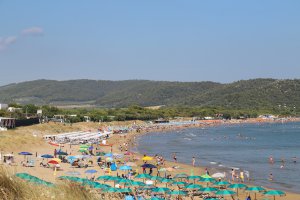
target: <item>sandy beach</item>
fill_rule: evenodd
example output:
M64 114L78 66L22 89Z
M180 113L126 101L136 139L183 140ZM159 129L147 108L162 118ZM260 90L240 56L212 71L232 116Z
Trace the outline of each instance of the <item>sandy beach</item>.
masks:
M57 171L52 168L41 167L39 164L42 162L46 164L47 160L39 157L44 154L53 154L55 149L59 148L49 144L43 140L43 136L49 134L55 134L73 131L92 130L96 130L100 127L115 126L123 126L130 125L133 123L144 127L144 122L133 122L96 123L78 123L71 126L58 123L41 124L28 127L23 127L0 133L1 138L0 145L1 154L11 153L15 155L15 164L12 165L0 164L13 173L25 172L38 177L49 182L56 183L60 180L56 178L67 174L65 173L71 171L76 171L80 173L79 177L86 178L91 178L91 174L85 174L86 169L94 169L98 171L94 176L96 177L104 175L104 169L101 169L97 164L97 157L91 157L88 168L76 168L72 167L67 163L60 163L60 170ZM145 128L138 132L136 131L132 131L126 134L113 134L107 141L108 144L112 144L112 146L94 146L103 152L111 152L118 154L123 154L126 147L130 151L134 148L138 137L151 131L167 131L184 128L195 127L201 127L214 126L226 123L230 124L241 123L263 123L271 121L260 119L252 119L248 120L234 120L225 122L217 120L204 121L203 123L195 125L181 125L183 126L157 128L149 129ZM173 177L179 173L185 173L189 175L202 175L205 173L205 169L200 166L195 167L189 165L167 161L165 161L163 167L172 169L168 173ZM132 168L138 171L138 173L142 173L142 168L138 166L143 164L142 158L145 156L138 153L133 154L135 155L125 156L123 160L134 161L137 166ZM62 148L63 151L68 152L69 155L76 155L80 154L78 145L71 145L65 144ZM276 199L295 200L300 199L300 194L287 192L285 197L276 197ZM27 159L31 159L35 160L35 167L22 167L21 162ZM249 193L241 191L240 190L238 198L234 196L235 199L246 199L246 197ZM33 155L29 157L18 155L16 154L22 151L27 151L32 153ZM119 170L112 172L112 175L121 175ZM256 198L260 199L267 198L258 193ZM155 159L147 163L155 164ZM155 168L152 175L156 175L157 171ZM252 192L251 196L254 200L254 195ZM165 186L162 183L157 186ZM173 188L178 189L177 186L172 186ZM206 183L200 183L198 184L206 185ZM297 119L290 119L291 122ZM124 150L121 152L120 147Z

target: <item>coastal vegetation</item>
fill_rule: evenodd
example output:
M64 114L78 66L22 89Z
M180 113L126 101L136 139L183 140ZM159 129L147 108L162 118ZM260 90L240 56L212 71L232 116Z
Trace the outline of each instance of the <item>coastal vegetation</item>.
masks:
M226 84L211 82L177 82L157 81L137 80L117 81L75 80L65 81L39 80L7 85L0 87L0 102L3 103L15 102L23 105L27 104L46 105L81 105L85 107L116 108L121 108L128 107L132 105L144 106L158 106L163 105L167 107L183 107L214 108L226 110L249 110L253 111L268 110L274 113L294 112L299 111L300 105L300 79L289 80L267 79L253 79L249 80L244 80Z

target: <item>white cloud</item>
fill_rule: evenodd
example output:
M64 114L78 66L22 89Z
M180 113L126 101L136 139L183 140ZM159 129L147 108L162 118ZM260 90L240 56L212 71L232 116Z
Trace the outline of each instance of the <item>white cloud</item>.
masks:
M23 29L21 32L22 35L29 36L40 36L44 34L44 30L40 27L31 27L29 28Z
M16 42L17 38L16 36L7 36L9 37L0 38L0 51L5 49L9 46Z

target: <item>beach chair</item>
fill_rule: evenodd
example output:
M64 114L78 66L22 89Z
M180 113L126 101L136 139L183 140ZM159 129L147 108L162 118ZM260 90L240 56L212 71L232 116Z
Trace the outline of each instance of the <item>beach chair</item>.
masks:
M33 160L29 160L27 164L26 163L26 167L35 167L35 161Z

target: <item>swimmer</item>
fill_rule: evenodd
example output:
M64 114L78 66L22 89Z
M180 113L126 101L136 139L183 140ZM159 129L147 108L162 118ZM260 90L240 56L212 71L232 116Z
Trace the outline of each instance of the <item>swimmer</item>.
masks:
M270 164L274 164L274 160L272 156L272 154L269 158L269 162Z
M269 181L273 181L273 176L271 172L269 175Z

